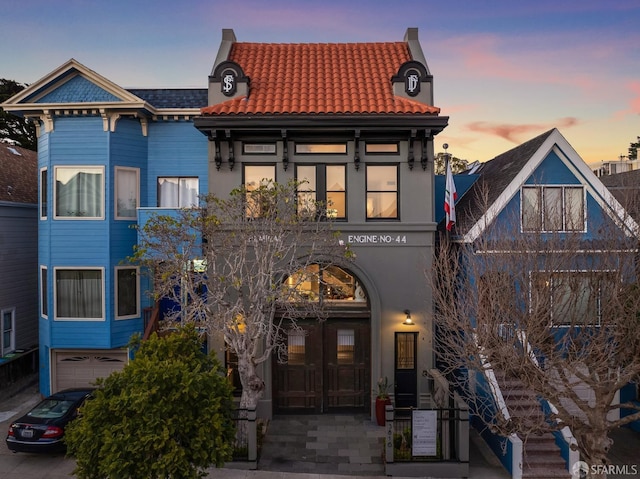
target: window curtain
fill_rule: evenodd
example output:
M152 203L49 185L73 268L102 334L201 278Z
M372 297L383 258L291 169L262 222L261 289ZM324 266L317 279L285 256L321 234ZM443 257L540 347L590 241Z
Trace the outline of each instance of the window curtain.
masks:
M180 178L179 195L179 207L183 208L197 206L198 204L198 178Z
M56 187L56 216L71 217L102 217L102 173L91 173L84 171L78 171L65 184L58 179Z
M158 207L183 208L190 207L198 205L198 178L159 178L158 183Z
M56 318L102 318L102 272L97 270L58 270L56 273L56 288L57 310Z

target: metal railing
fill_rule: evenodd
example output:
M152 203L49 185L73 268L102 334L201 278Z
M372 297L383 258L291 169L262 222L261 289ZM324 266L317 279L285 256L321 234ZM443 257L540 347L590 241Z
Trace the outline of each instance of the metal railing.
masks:
M258 438L257 417L255 408L247 409L241 409L239 408L235 410L233 419L236 427L236 438L234 443L233 462L248 462L257 464L258 452Z
M386 463L399 462L419 462L468 461L468 447L462 446L463 442L468 442L468 431L469 417L467 409L455 408L409 409L398 408L394 409L392 405L386 407L386 425L387 429L385 445Z

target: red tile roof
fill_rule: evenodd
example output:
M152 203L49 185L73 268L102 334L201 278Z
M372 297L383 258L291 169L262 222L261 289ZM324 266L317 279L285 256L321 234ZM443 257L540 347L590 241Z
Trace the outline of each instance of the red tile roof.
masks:
M285 114L438 114L441 109L412 100L395 96L392 90L391 78L398 73L400 66L411 59L407 44L403 42L383 43L315 44L269 44L240 42L233 45L228 59L239 64L250 79L249 97L241 97L203 108L201 113L212 115Z

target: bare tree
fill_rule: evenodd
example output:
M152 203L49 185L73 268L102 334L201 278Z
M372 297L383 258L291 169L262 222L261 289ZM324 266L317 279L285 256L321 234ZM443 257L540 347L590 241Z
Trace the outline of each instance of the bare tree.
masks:
M234 190L228 198L219 198L213 195L205 197L201 208L181 209L175 217L155 216L141 228L136 259L153 271L155 297L173 300L175 307L165 320L195 323L224 338L225 345L237 355L239 376L242 385L241 408L255 407L263 393L265 386L257 368L275 353L282 357L286 356L284 345L287 330L297 329L296 320L309 317L322 319L324 306L320 297L311 294L307 285L321 280L320 270L338 262L347 263L351 255L348 247L340 242L332 224L330 207L316 202L294 182L286 184L267 182L253 190L242 188Z
M465 394L476 414L495 433L505 436L516 433L522 437L570 428L583 460L591 465L605 465L612 440L608 437L611 430L640 418L640 408L634 403L616 404L616 392L640 375L640 293L637 274L638 237L624 226L624 219L612 212L598 219L590 218L589 233L582 232L584 220L571 225L572 212L565 212L563 228L530 220L522 232L520 218L499 223L507 226L486 225L485 233L473 244L458 243L442 236L431 273L437 333L437 353L441 367ZM538 407L517 410L522 390L509 402L513 381L519 382L533 399L541 400ZM505 415L495 404L495 390L500 388L505 401L514 407ZM625 417L617 414L623 408L632 412ZM559 228L564 232L546 232ZM546 218L556 217L550 211Z

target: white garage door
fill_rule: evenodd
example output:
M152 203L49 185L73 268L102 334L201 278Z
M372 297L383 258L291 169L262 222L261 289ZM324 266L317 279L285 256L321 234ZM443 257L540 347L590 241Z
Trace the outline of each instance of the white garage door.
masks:
M68 388L84 387L93 386L96 378L109 376L114 371L122 370L128 361L128 350L67 350L65 351L54 351L52 361L54 366L52 386L52 392Z

